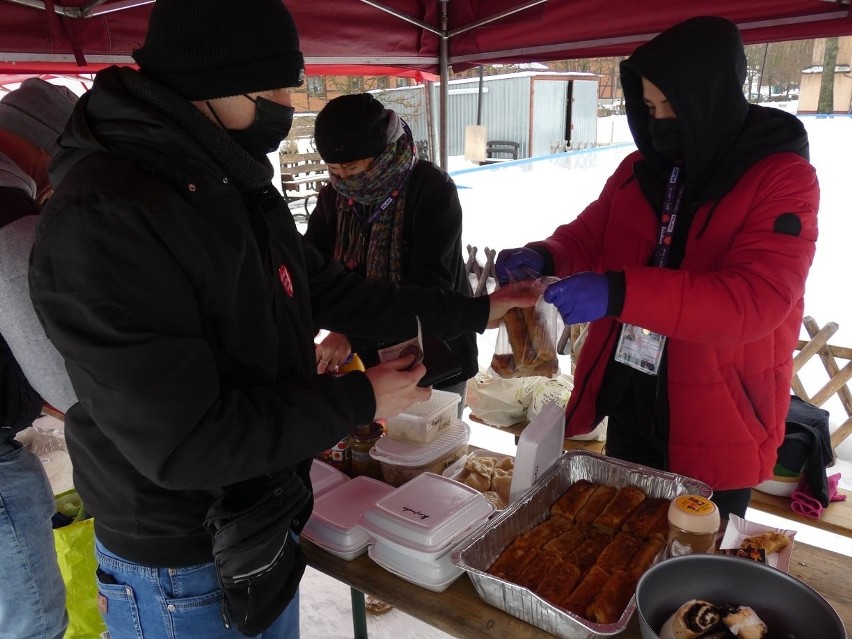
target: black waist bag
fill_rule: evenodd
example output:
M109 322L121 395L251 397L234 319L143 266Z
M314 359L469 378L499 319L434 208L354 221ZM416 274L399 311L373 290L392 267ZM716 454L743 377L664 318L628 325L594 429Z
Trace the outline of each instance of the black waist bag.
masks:
M203 525L213 537L213 555L219 584L223 594L223 619L226 629L234 624L241 633L250 637L261 633L275 621L295 595L306 566L306 558L300 546L291 534L291 525L300 528L300 523L296 519L310 500L310 492L298 476L292 476L261 488L256 500L246 509L232 508L233 497L227 494L211 505Z

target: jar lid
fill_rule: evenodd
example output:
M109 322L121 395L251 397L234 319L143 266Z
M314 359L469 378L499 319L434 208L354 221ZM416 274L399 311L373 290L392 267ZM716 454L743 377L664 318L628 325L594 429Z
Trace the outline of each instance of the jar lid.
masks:
M687 494L678 496L671 502L668 513L669 522L673 525L684 530L697 533L712 533L718 531L720 524L720 517L718 509L714 503L703 496Z

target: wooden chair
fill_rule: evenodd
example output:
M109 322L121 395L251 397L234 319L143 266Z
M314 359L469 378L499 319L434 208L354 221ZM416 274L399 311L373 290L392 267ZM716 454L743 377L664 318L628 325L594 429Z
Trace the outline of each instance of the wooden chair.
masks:
M306 222L310 213L309 207L311 200L315 199L321 189L329 180L328 168L318 153L281 153L279 157L281 169L282 190L288 203L302 202L304 209L304 214L291 211L294 217L303 217Z

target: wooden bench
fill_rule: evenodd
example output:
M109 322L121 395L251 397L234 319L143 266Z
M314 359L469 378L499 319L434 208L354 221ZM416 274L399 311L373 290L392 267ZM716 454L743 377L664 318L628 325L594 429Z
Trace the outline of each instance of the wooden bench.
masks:
M302 202L304 209L304 214L293 212L294 217L303 217L306 221L310 214L310 202L315 199L321 189L329 180L328 168L318 153L281 153L280 158L282 189L288 203Z
M794 357L794 376L791 383L791 391L802 399L817 406L823 406L832 396L837 396L848 417L830 436L833 450L852 433L852 394L847 384L852 376L852 349L829 344L828 340L838 331L838 324L830 322L820 329L815 319L808 316L803 319L803 327L811 339L799 339ZM823 512L819 520L798 515L790 509L790 499L753 490L750 504L751 508L847 537L852 537L852 491L840 489L839 493L847 495L846 501L832 502ZM478 264L478 247L467 245L468 256L465 267L476 296L485 293L496 286L494 262L497 251L487 247L483 250L486 257L484 264ZM799 375L804 365L815 356L819 356L829 380L816 392L810 394L805 388ZM571 355L572 370L585 336L586 325L566 326L557 346L558 353ZM605 442L566 439L565 450L579 448L600 453L605 450ZM527 422L521 422L512 426L500 429L515 436L515 442ZM845 360L843 367L837 360ZM475 416L471 415L471 419L479 421Z

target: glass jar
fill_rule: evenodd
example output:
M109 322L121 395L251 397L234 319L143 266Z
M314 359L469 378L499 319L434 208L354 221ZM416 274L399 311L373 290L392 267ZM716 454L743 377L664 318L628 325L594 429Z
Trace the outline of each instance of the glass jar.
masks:
M672 557L690 554L715 552L717 532L720 526L720 517L718 509L712 501L699 495L680 495L671 502L668 513L669 525L670 530L668 540L668 556Z
M374 421L367 425L356 427L349 436L349 446L351 453L351 476L357 476L362 475L381 480L382 476L381 463L370 456L369 452L383 434L384 430L381 424Z

